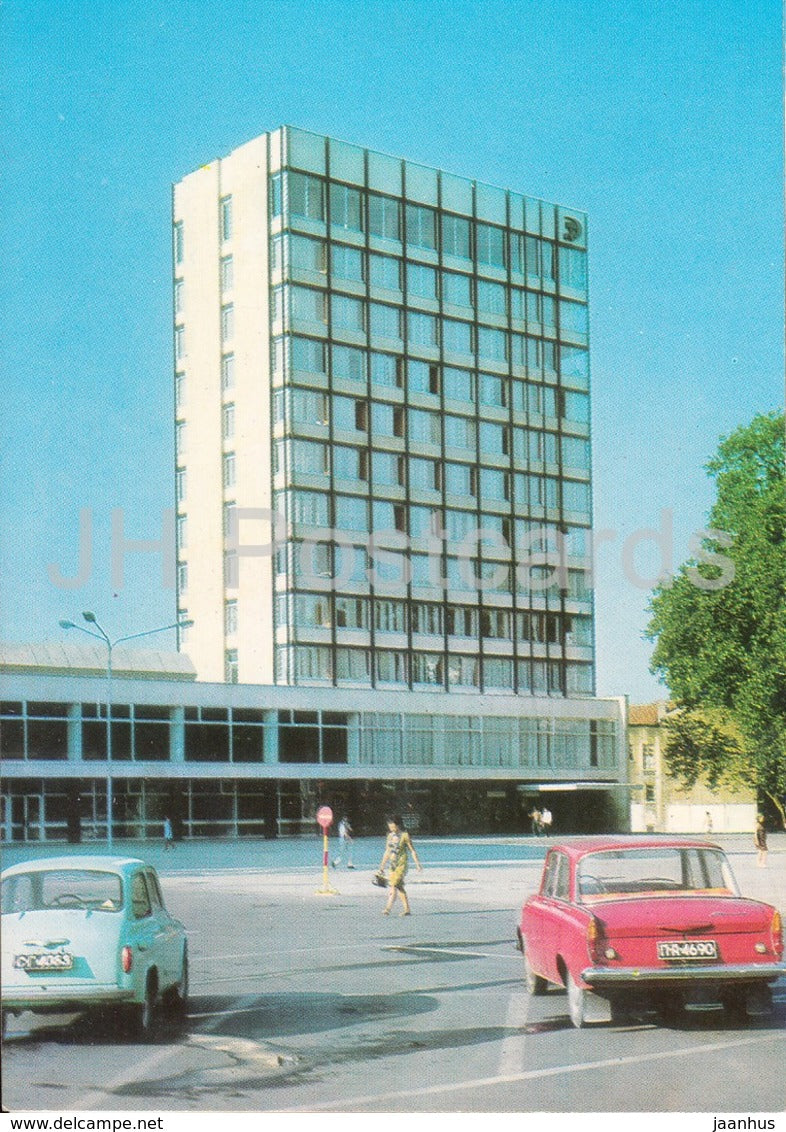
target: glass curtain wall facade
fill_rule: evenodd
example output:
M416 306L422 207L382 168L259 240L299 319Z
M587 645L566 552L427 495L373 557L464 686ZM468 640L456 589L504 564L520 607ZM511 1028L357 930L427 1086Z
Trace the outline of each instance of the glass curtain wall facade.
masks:
M287 127L265 137L262 233L266 279L245 270L240 239L248 182L216 189L217 256L215 383L221 395L215 409L224 541L222 653L225 680L259 680L259 672L244 658L241 630L249 606L231 532L242 471L237 435L244 423L240 352L233 349L235 318L253 288L265 298L268 369L244 387L264 404L270 443L256 453L255 474L267 482L262 502L274 512L265 610L254 607L256 639L264 642L274 683L500 693L568 697L594 694L593 606L590 585L591 486L586 217L577 211ZM193 637L205 632L189 589L188 507L202 507L205 497L189 497L188 412L177 411L179 610L194 620ZM185 406L188 386L188 273L180 270L189 240L203 237L175 208L176 398Z
M459 708L435 711L434 696L416 693L375 704L373 693L352 690L342 694L343 710L337 710L335 690L268 688L201 684L174 688L165 681L118 682L118 702L112 703L112 763L113 830L116 837L160 838L165 814L172 819L178 837L269 836L315 832L314 814L321 803L353 812L357 833L378 834L387 812L407 809L411 828L414 808L421 832L523 832L531 800L548 782L563 831L599 830L625 795L615 786L625 757L618 705L611 701L555 704L549 713L518 697L457 696ZM59 700L33 698L46 689L52 694L51 677L0 676L0 758L4 769L0 801L0 841L101 840L107 833L107 776L106 713L96 698L104 688L100 678L69 678Z

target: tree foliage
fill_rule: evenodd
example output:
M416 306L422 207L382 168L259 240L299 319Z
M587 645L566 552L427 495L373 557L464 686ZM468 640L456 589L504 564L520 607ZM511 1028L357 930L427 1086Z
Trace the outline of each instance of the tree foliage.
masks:
M762 414L721 441L717 453L705 468L716 484L716 500L709 515L709 529L695 558L683 564L674 579L657 587L652 596L647 637L656 642L650 668L664 680L679 709L668 730L667 760L673 771L690 784L705 773L711 784L724 778L749 783L771 797L786 827L786 481L783 414Z

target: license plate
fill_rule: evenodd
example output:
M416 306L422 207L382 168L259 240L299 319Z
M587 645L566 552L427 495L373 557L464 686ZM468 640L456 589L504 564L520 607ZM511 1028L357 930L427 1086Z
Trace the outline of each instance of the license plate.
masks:
M13 963L13 968L29 971L55 971L72 969L74 961L72 954L62 951L55 952L33 953L15 955Z
M718 955L716 940L682 940L680 941L666 941L657 943L658 958L662 960L698 960L717 959Z

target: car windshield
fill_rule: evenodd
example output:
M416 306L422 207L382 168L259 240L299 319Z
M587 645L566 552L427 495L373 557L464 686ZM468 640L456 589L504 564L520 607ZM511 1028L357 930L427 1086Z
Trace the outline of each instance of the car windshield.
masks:
M123 902L121 876L101 869L68 869L38 870L11 875L3 880L1 901L2 913L20 913L32 911L81 908L103 912L116 912L122 908Z
M720 850L698 847L664 847L606 850L590 854L580 860L577 872L577 895L581 903L593 903L603 899L649 895L668 895L676 893L710 893L722 895L738 895L738 890L725 855Z

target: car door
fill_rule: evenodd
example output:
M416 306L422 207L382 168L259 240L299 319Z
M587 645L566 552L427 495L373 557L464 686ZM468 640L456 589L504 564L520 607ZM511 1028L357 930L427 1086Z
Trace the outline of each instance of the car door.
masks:
M181 972L182 940L182 933L179 923L170 916L165 907L157 875L152 868L148 868L145 874L152 907L152 914L158 925L156 940L158 951L158 964L161 988L169 987L179 980Z
M129 885L130 897L130 910L129 933L131 944L136 954L132 969L137 973L136 982L137 992L140 996L144 991L144 984L147 970L153 965L159 969L159 986L165 985L165 981L161 979L162 951L162 935L159 920L155 913L155 909L144 870L140 869L132 874Z
M543 901L541 919L543 934L541 945L539 972L548 980L557 983L562 982L556 959L561 952L566 926L566 914L568 910L570 868L567 856L561 851L553 850L551 854L550 866L544 881Z
M548 962L547 958L551 937L551 911L549 895L559 860L559 855L555 850L551 850L547 857L538 894L529 901L525 910L525 946L530 966L536 973L546 976Z

